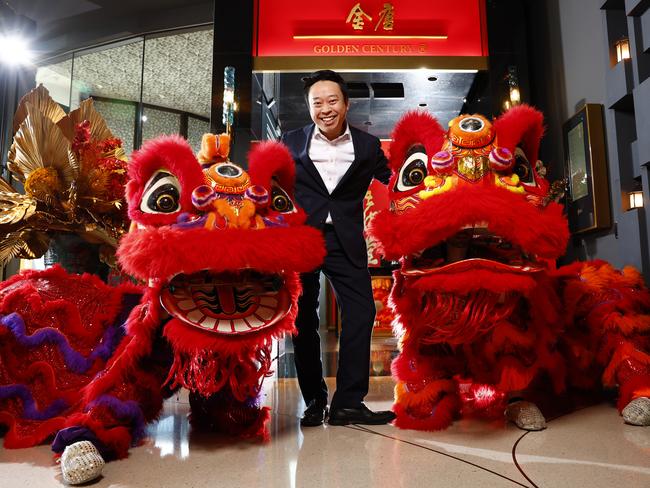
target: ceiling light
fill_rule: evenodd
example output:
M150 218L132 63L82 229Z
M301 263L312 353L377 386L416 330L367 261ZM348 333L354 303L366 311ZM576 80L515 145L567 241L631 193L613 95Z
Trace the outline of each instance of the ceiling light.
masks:
M142 115L141 119L142 121L143 122L147 122L148 118L146 115Z
M10 35L0 35L0 60L6 64L15 66L28 64L33 60L33 55L29 49L28 41L26 39L14 34Z

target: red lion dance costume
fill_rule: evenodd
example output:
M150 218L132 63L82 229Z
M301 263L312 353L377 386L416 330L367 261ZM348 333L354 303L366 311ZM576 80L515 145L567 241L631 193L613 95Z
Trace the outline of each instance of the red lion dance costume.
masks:
M293 199L294 163L287 149L276 143L259 144L251 153L249 172L219 157L221 138L204 136L202 155L216 162L204 171L186 141L178 137L164 137L146 143L130 161L127 195L133 228L121 241L117 257L126 272L149 284L143 292L135 286L109 287L93 276L69 275L59 268L21 274L0 285L0 423L8 428L4 446L12 448L33 446L56 434L53 449L58 452L79 441L90 441L106 459L126 457L128 449L143 438L145 424L159 416L164 398L180 386L190 389L191 419L194 426L241 436L264 436L269 413L257 403L263 378L270 376L272 340L293 331L300 287L299 273L318 267L325 253L320 232L304 224L305 216Z
M389 188L392 207L376 217L371 228L387 259L400 261L390 298L396 317L394 325L400 340L400 353L392 365L397 383L394 408L398 427L426 430L444 429L465 410L503 412L521 428L536 430L546 427L544 417L533 403L517 400L546 383L557 394L569 387L597 389L601 386L619 388L618 408L629 423L650 424L650 296L638 272L628 267L620 273L604 261L577 263L556 270L555 260L564 253L569 234L561 206L553 202L543 165L537 158L543 130L543 115L529 106L518 106L492 122L479 115L456 117L446 133L435 119L424 113L408 113L396 126L390 152L393 175Z

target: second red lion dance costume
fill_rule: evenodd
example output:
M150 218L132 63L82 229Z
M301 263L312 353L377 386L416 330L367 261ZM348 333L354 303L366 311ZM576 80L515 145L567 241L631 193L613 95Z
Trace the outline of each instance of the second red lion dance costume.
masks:
M375 217L372 231L388 259L401 261L391 294L401 352L392 365L397 382L394 408L398 427L431 430L446 428L464 409L504 411L506 400L523 397L546 382L556 394L570 387L594 390L602 386L619 388L618 407L629 424L650 425L650 296L638 272L628 267L620 273L603 261L576 263L556 270L555 261L564 253L569 235L561 205L553 202L543 165L536 159L543 130L543 115L526 105L510 110L492 123L478 115L456 117L446 132L428 113L410 113L401 120L394 131L390 163L394 173L389 188L392 207ZM520 427L533 430L545 428L545 419L534 404L515 400L507 406L506 415Z

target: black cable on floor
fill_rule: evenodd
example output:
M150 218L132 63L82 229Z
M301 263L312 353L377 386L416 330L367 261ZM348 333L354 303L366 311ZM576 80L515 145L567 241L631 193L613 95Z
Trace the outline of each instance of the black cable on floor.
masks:
M452 455L420 444L402 439L375 431L365 426L354 424L347 427L364 432L369 433L400 442L436 453L453 459L483 470L514 483L525 488L538 488L524 473L524 477L534 485L531 487L497 472L461 458Z
M519 464L516 457L516 449L518 444L524 437L530 433L530 431L526 431L528 432L523 433L515 443L512 448L511 454L514 463L516 467L523 476L532 484L533 488L541 488L524 472L523 468Z
M519 439L514 444L511 452L513 461L515 465L520 472L533 486L533 488L540 488L524 471L518 462L516 456L516 450L517 446L522 439L532 431L527 431L521 435ZM547 424L553 421L566 415L575 413L576 412L590 407L592 405L587 405L589 406L584 406L563 414L558 415L547 420Z

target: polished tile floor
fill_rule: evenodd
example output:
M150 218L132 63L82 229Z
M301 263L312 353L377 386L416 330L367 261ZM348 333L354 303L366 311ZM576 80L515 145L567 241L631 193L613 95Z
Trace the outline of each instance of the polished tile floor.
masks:
M592 406L551 420L546 431L527 434L510 425L472 420L459 421L446 431L433 433L399 430L392 426L299 428L299 416L303 408L295 379L276 377L265 383L264 403L272 408L271 439L268 443L238 441L192 432L186 417L189 410L187 395L183 393L168 400L159 421L149 426L149 436L143 446L132 449L129 459L107 464L102 478L91 486L120 488L211 487L284 487L288 488L317 487L455 487L587 487L646 488L650 486L650 429L625 425L613 407L607 404ZM60 474L52 459L48 445L19 451L0 448L0 488L61 486ZM367 403L373 409L390 408L393 386L390 376L372 377ZM374 350L387 350L375 345Z

